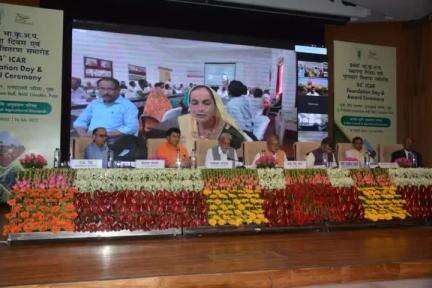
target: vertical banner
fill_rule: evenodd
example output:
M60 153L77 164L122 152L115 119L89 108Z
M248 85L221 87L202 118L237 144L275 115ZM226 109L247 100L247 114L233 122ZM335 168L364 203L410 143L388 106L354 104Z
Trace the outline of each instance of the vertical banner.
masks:
M396 144L397 128L396 69L396 48L392 47L380 46L346 42L334 41L334 110L335 132L343 134L338 136L343 136L349 140L356 136L362 137L372 144Z
M14 170L19 169L19 159L23 154L32 153L42 154L47 160L49 165L52 165L54 149L60 147L61 113L62 56L63 22L63 12L54 10L3 4L0 4L0 178L0 194L6 190L8 177Z

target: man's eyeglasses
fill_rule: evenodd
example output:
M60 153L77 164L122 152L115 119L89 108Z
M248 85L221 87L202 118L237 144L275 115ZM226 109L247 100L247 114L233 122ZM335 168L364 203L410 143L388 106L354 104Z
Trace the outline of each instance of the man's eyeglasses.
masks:
M100 91L104 91L113 92L117 90L117 88L112 88L98 87L99 92Z
M95 135L98 137L105 138L108 136L105 134L101 134L103 135L98 134L100 135Z

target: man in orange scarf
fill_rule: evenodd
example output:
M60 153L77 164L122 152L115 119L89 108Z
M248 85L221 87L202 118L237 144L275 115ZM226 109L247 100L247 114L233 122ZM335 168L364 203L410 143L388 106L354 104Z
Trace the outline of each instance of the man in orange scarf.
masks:
M274 158L275 159L276 167L278 167L283 168L287 160L285 152L281 149L280 150L280 145L277 136L273 135L271 135L267 140L267 149L257 154L254 159L252 166L256 168L256 163L261 157L266 156L270 156Z
M169 168L175 168L178 157L180 161L181 167L190 167L189 157L188 153L186 149L183 145L179 143L180 141L180 130L177 128L171 128L166 132L167 141L163 144L158 147L156 151L156 155L158 159L165 160L165 166Z

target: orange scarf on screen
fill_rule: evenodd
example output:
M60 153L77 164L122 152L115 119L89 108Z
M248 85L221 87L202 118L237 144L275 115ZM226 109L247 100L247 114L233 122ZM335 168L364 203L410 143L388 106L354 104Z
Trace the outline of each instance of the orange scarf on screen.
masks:
M171 102L169 100L164 94L154 91L149 94L149 95L146 101L145 108L144 106L143 116L147 116L152 118L146 118L145 123L146 130L150 129L154 127L160 123L165 113L172 108Z

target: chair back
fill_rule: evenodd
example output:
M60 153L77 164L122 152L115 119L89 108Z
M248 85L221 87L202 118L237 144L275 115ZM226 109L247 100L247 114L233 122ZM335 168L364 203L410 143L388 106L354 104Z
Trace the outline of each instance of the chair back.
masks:
M197 165L198 167L206 165L205 164L206 155L208 150L209 149L218 144L218 141L213 139L199 139L195 141L195 149Z
M267 145L265 141L256 141L254 142L244 142L242 146L243 146L243 152L244 164L247 165L252 165L254 159L257 154L267 149Z
M320 147L320 142L295 142L294 145L295 157L296 161L304 161L306 158L307 154L316 149Z

